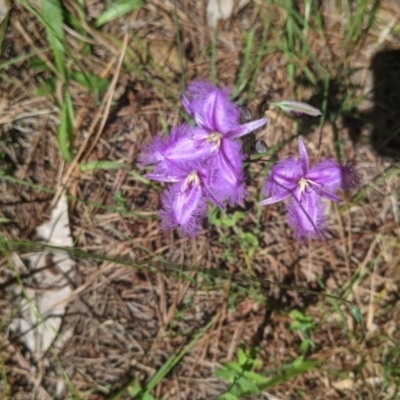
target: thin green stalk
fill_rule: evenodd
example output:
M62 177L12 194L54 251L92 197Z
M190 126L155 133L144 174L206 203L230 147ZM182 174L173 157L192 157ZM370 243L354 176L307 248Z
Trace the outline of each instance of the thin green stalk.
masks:
M217 54L216 56L217 50L217 28L212 32L211 43L211 77L212 83L217 84L217 69L216 62Z
M216 322L220 317L219 313L201 330L197 333L193 339L177 354L173 354L165 363L156 373L151 379L149 383L145 387L144 394L149 394L161 381L182 359L207 332Z
M183 53L182 42L180 32L180 28L178 19L177 6L177 2L178 1L174 0L174 19L176 32L177 42L181 72L181 81L182 91L185 91L186 87L185 73L183 61Z

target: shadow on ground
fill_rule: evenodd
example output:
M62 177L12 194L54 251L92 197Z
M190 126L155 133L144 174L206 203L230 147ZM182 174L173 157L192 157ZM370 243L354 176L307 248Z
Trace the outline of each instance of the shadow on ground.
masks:
M318 108L326 101L327 105L326 121L334 124L339 115L342 117L343 125L347 129L354 144L359 141L363 130L366 126L371 126L370 141L373 150L380 156L390 157L394 160L400 160L400 50L392 49L386 49L376 53L371 61L370 68L372 72L373 85L371 94L373 106L370 110L361 113L356 107L352 108L346 107L346 99L351 100L351 92L357 89L354 85L348 86L343 83L350 80L350 75L358 71L350 69L342 73L349 76L342 75L327 82L318 82L316 94L305 101ZM299 132L306 135L316 123L314 118L304 116L301 121ZM334 132L336 141L338 139L338 132Z
M379 155L390 156L400 161L400 50L384 50L375 54L371 63L371 67L373 74L373 98L374 108L369 116L369 120L372 124L373 128L371 136L371 142L374 149Z

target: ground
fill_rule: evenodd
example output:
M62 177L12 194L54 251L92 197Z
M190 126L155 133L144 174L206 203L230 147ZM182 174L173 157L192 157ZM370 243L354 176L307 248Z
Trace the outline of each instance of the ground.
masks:
M208 25L207 2L149 0L145 2L119 1L133 6L122 15L98 22L118 2L93 0L81 1L14 1L7 17L1 22L0 143L0 336L1 395L8 399L270 399L400 399L400 204L400 1L307 1L281 0L237 2L229 16L213 29ZM195 79L212 80L221 87L233 87L233 99L254 118L268 117L267 125L245 141L250 154L246 167L249 194L244 204L221 211L211 206L201 234L193 240L175 231L161 231L158 213L163 185L143 178L147 170L136 162L142 148L159 132L166 134L186 118L179 95ZM325 240L298 242L286 221L284 203L259 207L264 181L275 161L297 154L297 135L303 135L312 163L331 157L344 162L354 160L362 181L359 189L341 193L343 203L329 203L329 226ZM65 280L69 295L62 299L63 321L47 351L28 347L25 330L18 328L24 303L37 323L43 322L39 299L62 289L42 285L51 276ZM36 229L48 220L60 199L67 199L71 245L44 242ZM268 104L286 99L304 101L322 110L321 118L284 114ZM37 270L29 257L48 249L43 270ZM254 139L265 141L269 150L261 156L254 150ZM66 272L56 258L58 253L72 262L74 267ZM0 9L7 10L7 2L0 1Z

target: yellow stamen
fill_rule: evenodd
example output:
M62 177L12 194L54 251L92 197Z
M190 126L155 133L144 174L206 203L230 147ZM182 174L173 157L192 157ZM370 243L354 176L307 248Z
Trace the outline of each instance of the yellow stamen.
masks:
M312 184L312 181L308 180L304 177L300 179L298 183L300 187L300 195L302 195L310 184Z
M193 183L197 185L200 183L200 179L198 175L197 171L192 171L188 176L186 181L187 185L191 185L189 184Z
M213 143L215 143L219 148L221 141L221 140L223 137L222 133L214 132L212 134L208 136L207 141Z

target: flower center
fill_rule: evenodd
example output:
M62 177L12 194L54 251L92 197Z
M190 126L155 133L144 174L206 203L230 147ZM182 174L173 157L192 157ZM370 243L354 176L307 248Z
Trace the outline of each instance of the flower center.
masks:
M195 171L190 172L188 176L187 177L186 182L186 186L188 186L192 184L198 186L200 183L200 179L198 174L197 171L193 170Z
M303 177L299 180L298 184L300 188L300 195L302 195L306 190L313 182Z
M207 141L210 143L215 143L215 144L219 149L221 142L221 138L222 140L223 136L222 134L217 132L213 132L207 137Z

